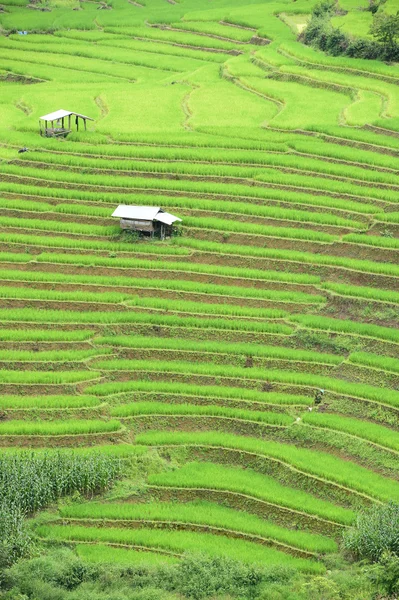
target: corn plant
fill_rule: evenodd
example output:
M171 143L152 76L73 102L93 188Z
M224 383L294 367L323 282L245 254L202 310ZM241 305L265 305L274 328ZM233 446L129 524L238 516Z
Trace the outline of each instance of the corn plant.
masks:
M77 455L70 451L48 451L37 453L30 451L20 451L13 453L4 453L0 455L0 546L4 553L8 553L8 561L12 562L22 555L26 555L30 549L32 541L24 525L25 517L47 506L62 497L77 492L90 496L107 489L122 472L122 465L120 461L99 453L93 453L87 456Z

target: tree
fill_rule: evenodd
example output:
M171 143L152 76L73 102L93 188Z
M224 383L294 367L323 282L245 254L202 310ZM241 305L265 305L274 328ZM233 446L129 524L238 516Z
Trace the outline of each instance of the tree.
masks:
M372 25L370 29L370 32L376 39L378 41L385 46L390 55L396 47L399 36L399 11L394 15L390 15L382 11L378 11L374 16Z

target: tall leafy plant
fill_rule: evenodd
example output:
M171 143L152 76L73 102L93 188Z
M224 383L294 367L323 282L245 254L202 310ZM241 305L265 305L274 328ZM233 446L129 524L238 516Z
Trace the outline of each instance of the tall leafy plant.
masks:
M356 559L368 559L374 562L378 562L388 552L399 557L399 503L395 502L390 502L385 505L375 505L370 509L361 513L358 517L355 526L344 533L343 544L344 548L352 554Z
M15 453L0 455L0 563L4 566L11 563L19 557L27 554L32 540L24 525L25 517L47 506L61 497L77 492L90 496L105 490L121 472L121 462L111 457L93 453L79 456L71 451L48 451L37 453L30 451L23 451Z

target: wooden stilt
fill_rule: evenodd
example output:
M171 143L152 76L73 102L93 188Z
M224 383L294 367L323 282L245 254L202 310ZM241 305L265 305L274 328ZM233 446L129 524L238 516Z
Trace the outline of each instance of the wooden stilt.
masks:
M70 112L62 110L59 110L40 118L39 123L39 131L40 135L59 137L66 137L73 129L73 123L71 119L73 116L75 120L76 131L79 131L79 119L83 119L84 129L87 132L87 120L94 120L90 117L87 117L78 113ZM68 122L66 118L66 117L68 117Z

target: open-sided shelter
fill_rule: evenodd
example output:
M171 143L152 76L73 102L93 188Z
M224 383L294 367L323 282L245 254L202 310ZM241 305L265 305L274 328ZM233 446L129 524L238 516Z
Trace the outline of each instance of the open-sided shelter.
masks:
M120 218L120 224L122 229L129 230L138 231L150 234L152 236L157 232L162 239L171 234L173 224L181 219L169 213L164 211L159 207L147 206L119 205L111 216Z
M93 121L94 119L84 115L71 111L61 109L51 113L50 113L39 118L40 134L49 137L65 136L72 131L71 126L71 120L73 117L77 132L79 129L79 118L83 121L85 131L86 129L86 120ZM45 126L42 128L43 121Z

